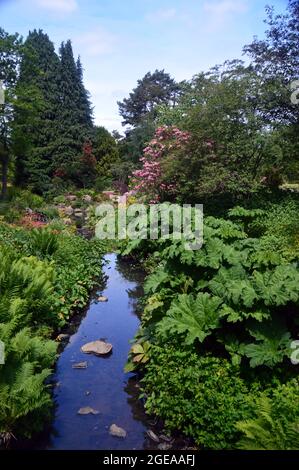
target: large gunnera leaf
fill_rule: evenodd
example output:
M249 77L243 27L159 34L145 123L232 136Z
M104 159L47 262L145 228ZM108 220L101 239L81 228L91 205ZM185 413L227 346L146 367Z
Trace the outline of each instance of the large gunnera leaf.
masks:
M188 345L192 344L197 338L201 343L215 329L220 325L220 315L219 308L221 304L221 300L216 297L212 297L206 293L200 293L196 296L184 294L178 296L173 302L167 314L159 324L158 329L159 334L163 337L167 337L170 335L178 335L185 334L184 342Z

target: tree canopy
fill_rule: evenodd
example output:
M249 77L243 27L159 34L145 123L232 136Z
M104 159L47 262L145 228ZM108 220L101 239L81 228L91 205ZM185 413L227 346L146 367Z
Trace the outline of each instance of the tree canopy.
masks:
M155 117L155 109L158 104L165 104L174 105L176 102L180 92L180 87L170 75L163 70L156 70L153 73L149 72L141 79L137 83L137 87L130 93L129 98L124 98L123 102L118 102L120 115L122 116L124 125L138 126L145 117Z

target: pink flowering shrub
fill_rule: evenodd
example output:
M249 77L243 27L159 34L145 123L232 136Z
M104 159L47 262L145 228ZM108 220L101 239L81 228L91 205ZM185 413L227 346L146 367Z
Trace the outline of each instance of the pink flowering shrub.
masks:
M173 126L164 126L157 129L154 137L143 151L144 155L140 159L143 165L141 169L134 171L130 181L130 185L136 196L142 198L146 201L152 203L156 203L164 200L168 198L172 198L176 192L176 181L173 175L170 181L167 172L167 167L172 165L173 161L178 153L185 149L191 138L190 133L182 131Z

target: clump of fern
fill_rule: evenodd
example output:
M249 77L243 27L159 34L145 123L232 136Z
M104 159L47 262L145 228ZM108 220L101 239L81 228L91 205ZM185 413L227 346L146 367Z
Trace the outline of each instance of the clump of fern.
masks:
M30 246L32 253L42 258L47 257L51 257L57 250L59 245L57 233L52 231L47 228L40 229L34 229L31 231L30 242Z
M22 434L29 437L34 432L41 430L42 426L42 417L48 414L49 409L51 406L51 398L45 380L50 374L56 355L56 346L55 342L43 339L37 336L33 336L29 328L24 328L16 333L17 326L12 323L0 325L0 336L5 345L5 364L0 366L0 399L1 403L0 416L0 435L6 436L6 442L8 437L20 433L19 424L26 416L26 425L23 430ZM39 413L39 420L30 418L37 410Z
M236 425L237 429L245 435L238 443L237 446L238 449L247 450L299 450L299 420L293 421L286 424L281 421L278 417L274 415L273 407L270 399L266 397L261 397L257 403L256 418L244 421L239 421Z
M17 260L9 249L2 250L0 246L0 339L4 345L4 364L0 364L0 446L9 443L11 436L18 435L30 436L34 432L40 430L42 425L42 417L48 414L51 404L51 400L45 380L50 374L56 355L56 343L45 339L37 335L35 330L40 325L52 322L55 318L55 313L52 309L52 301L54 276L52 267L47 263L32 257L24 257Z
M45 322L54 324L56 320L56 315L53 309L53 296L55 275L52 266L34 257L23 257L17 260L13 258L13 255L8 251L0 251L0 322L10 321L14 318L23 319L22 326L32 324L37 325Z

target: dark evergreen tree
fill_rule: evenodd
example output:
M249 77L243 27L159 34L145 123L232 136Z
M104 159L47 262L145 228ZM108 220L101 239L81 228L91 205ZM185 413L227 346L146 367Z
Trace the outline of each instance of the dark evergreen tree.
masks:
M92 111L89 93L85 88L83 81L83 70L80 58L80 56L79 56L76 63L77 72L78 78L79 96L78 105L78 109L82 114L82 118L88 127L90 127L93 125L92 118Z
M37 192L42 192L48 189L50 184L53 165L53 159L56 149L57 119L60 96L58 84L59 68L59 59L55 51L54 46L47 35L42 30L30 32L25 42L21 64L19 80L16 89L15 121L13 128L13 138L16 157L16 179L18 184L29 185Z
M64 174L66 178L71 178L74 173L74 167L77 167L78 160L82 154L83 145L86 141L91 139L93 126L92 121L92 113L88 93L83 84L83 74L80 59L75 63L71 41L67 41L66 43L62 43L60 49L60 69L59 86L61 99L59 104L58 123L57 152L55 158L55 166L56 174Z

